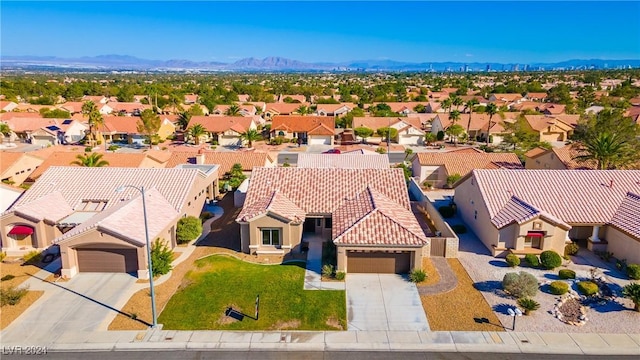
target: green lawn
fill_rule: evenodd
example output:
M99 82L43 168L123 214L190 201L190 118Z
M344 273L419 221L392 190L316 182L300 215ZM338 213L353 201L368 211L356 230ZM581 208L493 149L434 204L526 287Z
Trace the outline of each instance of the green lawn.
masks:
M304 269L302 263L285 265L261 265L248 263L227 256L215 255L196 261L195 269L186 274L181 285L159 316L159 323L164 324L164 329L189 330L221 329L230 330L264 330L287 329L314 330L339 330L346 327L346 303L344 291L303 291ZM258 321L246 317L240 322L225 315L225 310L230 306L252 317L255 313L255 297L260 294L260 312Z

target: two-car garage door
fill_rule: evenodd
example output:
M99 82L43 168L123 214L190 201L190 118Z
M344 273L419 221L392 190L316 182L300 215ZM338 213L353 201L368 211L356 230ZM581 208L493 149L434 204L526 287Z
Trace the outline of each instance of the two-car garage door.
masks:
M137 272L138 268L137 249L115 248L76 248L77 253L78 267L80 272Z
M365 252L347 251L347 273L407 273L410 271L411 261L411 252L389 253L391 252Z

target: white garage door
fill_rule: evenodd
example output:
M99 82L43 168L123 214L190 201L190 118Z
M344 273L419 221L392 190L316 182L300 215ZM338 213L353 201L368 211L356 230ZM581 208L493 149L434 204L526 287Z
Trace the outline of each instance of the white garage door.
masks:
M331 145L331 136L311 136L313 137L309 137L308 142L309 145Z

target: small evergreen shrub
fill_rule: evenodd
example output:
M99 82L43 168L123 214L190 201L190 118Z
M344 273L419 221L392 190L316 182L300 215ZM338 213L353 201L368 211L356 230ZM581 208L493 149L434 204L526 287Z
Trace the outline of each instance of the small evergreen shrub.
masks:
M163 240L157 239L152 244L151 252L152 268L153 276L157 276L166 274L172 270L172 263L174 255L172 251Z
M425 272L421 269L415 269L413 270L412 270L409 276L411 282L418 283L425 281L427 276Z
M0 306L10 305L14 305L18 304L23 297L27 294L27 287L23 287L17 288L15 286L11 286L4 289L0 288Z
M558 273L560 279L575 279L576 277L576 272L570 269L560 269Z
M546 269L550 269L548 270L554 269L562 265L562 259L559 254L552 250L546 250L548 251L543 251L540 255L540 262L542 266Z
M629 278L636 280L640 280L640 265L638 264L629 264L627 267L626 271Z
M463 234L467 232L467 229L465 225L460 224L456 224L451 226L452 230L457 234Z
M2 262L6 257L6 252L0 252L0 262Z
M205 211L201 213L200 218L202 221L203 222L213 217L214 216L213 213L206 211Z
M539 309L540 305L540 304L534 300L530 298L524 297L526 298L520 298L517 302L520 307L524 310L524 315L528 315L533 311Z
M631 299L635 305L634 308L635 311L640 311L640 283L631 283L629 284L624 286L622 290L622 293L623 297Z
M85 147L85 152L92 152L93 148L89 146Z
M29 252L23 256L23 259L26 263L33 264L41 262L42 256L41 252L34 250Z
M515 267L519 265L520 265L520 259L517 255L513 254L508 254L505 259L506 263L511 267Z
M588 296L593 295L597 293L599 289L597 284L591 281L581 281L577 283L577 288L579 293Z
M454 216L455 214L455 210L450 206L440 206L438 209L439 213L441 214L443 218L450 218Z
M539 260L537 256L533 254L526 254L525 256L525 260L528 265L532 267L538 267L540 264Z
M327 277L328 278L332 277L334 272L334 268L333 265L329 264L324 264L326 265L323 265L321 270L322 274L323 277Z
M553 281L550 285L550 292L555 295L562 295L568 292L569 288L568 284L562 281Z
M517 298L529 297L533 297L537 294L539 286L536 278L532 274L522 271L518 273L506 273L502 281L503 289L509 294Z
M569 244L567 244L564 249L564 255L566 256L575 255L578 253L579 247L577 244L573 243Z
M176 236L178 243L187 243L197 238L201 234L203 230L201 220L195 217L191 216L187 216L179 220L176 227Z
M345 272L339 271L340 272L336 272L335 277L336 280L340 280L340 281L344 280L346 275Z

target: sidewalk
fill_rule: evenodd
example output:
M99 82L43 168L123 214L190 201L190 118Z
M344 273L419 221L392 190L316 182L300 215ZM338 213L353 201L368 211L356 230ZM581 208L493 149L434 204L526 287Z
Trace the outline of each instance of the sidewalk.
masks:
M212 331L177 331L156 329L144 331L108 331L88 333L84 332L66 333L47 344L17 344L3 343L4 347L17 346L46 346L49 351L96 351L141 350L218 350L259 351L263 350L298 351L345 351L354 350L401 351L479 352L608 355L640 355L640 336L636 334L575 334L553 333L487 332L432 332L410 331L353 331L319 332L289 331L254 332Z
M319 237L310 236L305 239L309 242L309 248L307 256L304 285L304 290L345 290L345 282L334 282L322 281L321 273L322 269L322 261L323 239Z

